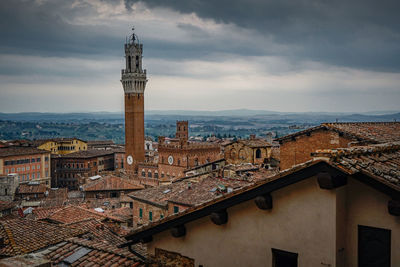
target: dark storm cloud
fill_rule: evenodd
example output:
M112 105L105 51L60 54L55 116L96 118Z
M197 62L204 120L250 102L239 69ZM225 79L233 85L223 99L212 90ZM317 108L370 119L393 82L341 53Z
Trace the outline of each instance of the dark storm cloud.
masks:
M74 25L65 21L65 18L72 18L82 16L90 12L90 7L71 8L71 1L52 1L46 2L41 5L35 4L34 1L23 1L5 0L0 2L0 31L1 35L0 50L2 54L25 54L47 56L67 56L80 55L78 56L101 54L118 54L122 40L108 36L106 27L93 26L87 25Z
M160 7L169 8L184 13L196 13L199 17L213 19L218 22L232 23L244 28L256 30L258 34L272 37L276 43L293 47L283 55L293 59L302 60L313 60L336 65L379 70L400 71L400 63L400 18L398 11L400 7L400 1L350 0L331 1L327 0L303 0L299 1L285 0L278 1L264 0L178 0L167 1L163 0L145 0L145 4L150 7ZM137 0L125 0L125 4L128 10L132 10L132 5ZM269 54L275 54L267 49L263 52ZM252 52L252 47L248 47L248 51ZM226 44L225 48L229 49L230 45Z

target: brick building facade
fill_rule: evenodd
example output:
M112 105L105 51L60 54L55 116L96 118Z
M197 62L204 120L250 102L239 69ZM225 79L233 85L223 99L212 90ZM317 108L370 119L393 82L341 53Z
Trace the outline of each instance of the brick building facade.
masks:
M19 177L19 183L25 183L31 181L37 181L44 184L50 188L50 174L51 169L50 162L50 152L38 149L31 147L19 147L13 146L11 147L0 148L0 175L5 175L13 173L17 173Z
M53 156L51 160L52 168L52 185L58 187L66 187L71 190L77 190L84 181L82 178L97 175L103 171L110 171L114 170L114 152L105 150L89 150L87 151L76 152L70 154Z
M324 149L343 148L360 145L396 141L400 141L400 122L366 122L364 123L327 123L289 135L277 139L280 144L280 169L283 170L312 159L311 154L319 149Z

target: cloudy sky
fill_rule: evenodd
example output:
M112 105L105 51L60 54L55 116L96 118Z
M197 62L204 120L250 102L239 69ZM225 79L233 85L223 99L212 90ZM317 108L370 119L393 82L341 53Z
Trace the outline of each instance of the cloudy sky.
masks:
M281 111L334 111L357 112L380 110L400 110L400 1L392 0L275 0L152 0L146 1L120 0L0 0L0 112L22 112L27 111L44 112L123 111L123 91L120 81L120 71L124 66L123 44L133 25L144 47L143 64L147 70L148 80L145 95L145 109L216 110L245 108Z

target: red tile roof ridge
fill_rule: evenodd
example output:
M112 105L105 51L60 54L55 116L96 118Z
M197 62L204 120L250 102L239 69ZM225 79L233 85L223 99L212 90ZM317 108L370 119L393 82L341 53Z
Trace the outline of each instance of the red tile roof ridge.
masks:
M312 153L312 157L328 157L334 160L341 157L346 156L350 156L365 155L381 153L387 152L396 151L400 150L400 141L395 142L391 142L378 144L374 144L363 146L356 146L348 148L325 149L316 150L316 151Z
M80 209L85 211L88 212L93 213L91 214L97 215L101 217L108 218L121 222L122 221L118 218L112 216L108 216L102 213L94 211L95 210L88 209L80 206L72 205L68 205L58 210L50 215L49 217L55 215L57 213L67 209L74 208ZM83 220L78 220L80 221L76 221L75 223L80 222Z

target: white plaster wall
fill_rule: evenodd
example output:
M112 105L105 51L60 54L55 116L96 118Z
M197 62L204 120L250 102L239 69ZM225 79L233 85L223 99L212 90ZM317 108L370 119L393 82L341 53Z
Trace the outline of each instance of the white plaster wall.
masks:
M390 199L390 197L362 183L352 179L349 179L346 187L347 193L347 227L346 252L346 266L351 267L357 267L358 265L357 259L358 241L358 225L368 226L387 229L391 230L391 267L400 267L400 218L389 214L388 211L387 204Z
M200 264L207 267L216 266L272 266L272 255L271 248L281 249L299 254L299 266L335 266L336 244L336 191L320 190L316 178L312 178L273 192L274 208L270 211L259 210L253 200L242 203L227 210L229 218L227 225L220 226L213 224L208 217L186 224L187 233L185 237L179 238L173 238L168 231L155 235L153 241L148 244L149 253L154 253L155 247L177 252L194 259L196 266Z

